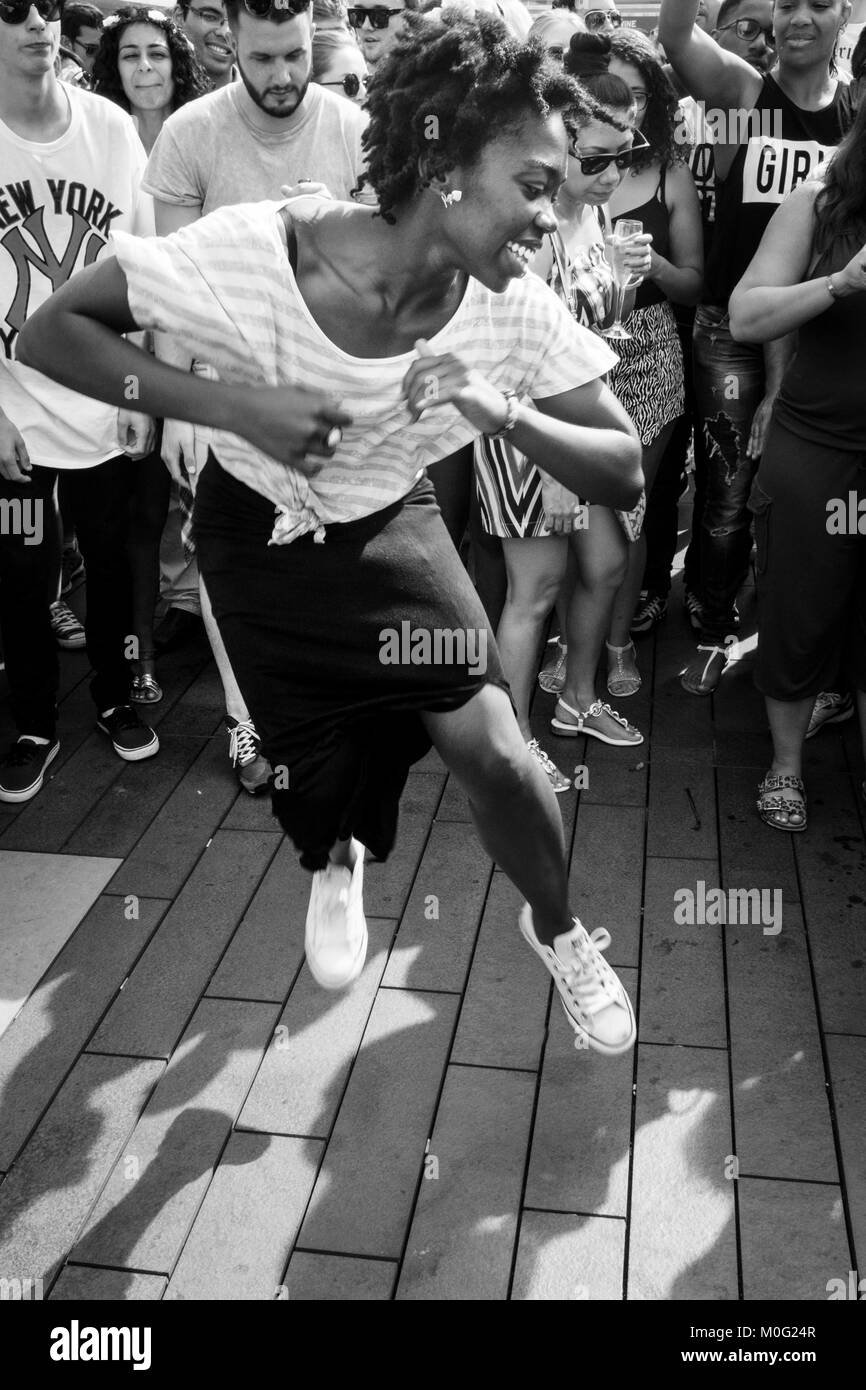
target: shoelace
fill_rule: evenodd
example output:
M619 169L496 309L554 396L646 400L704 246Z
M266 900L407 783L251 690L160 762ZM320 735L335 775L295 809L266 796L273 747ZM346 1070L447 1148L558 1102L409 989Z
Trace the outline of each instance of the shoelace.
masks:
M575 925L581 934L571 941L575 959L574 966L559 961L566 984L581 1009L591 1016L618 1001L620 987L616 975L601 954L611 943L610 933L603 927L596 928L590 935L576 918Z
M648 618L656 618L660 616L663 610L664 605L664 601L657 597L653 597L645 602L640 608L637 616L641 620Z
M534 739L528 742L528 749L535 757L545 772L548 776L561 775L558 769L552 760L540 746L537 740Z
M230 756L234 767L244 766L253 761L259 756L259 745L254 723L250 720L238 721L235 726L229 729L230 739Z
M82 630L82 626L69 607L60 600L50 606L52 628L57 636L68 636L73 632L78 632Z

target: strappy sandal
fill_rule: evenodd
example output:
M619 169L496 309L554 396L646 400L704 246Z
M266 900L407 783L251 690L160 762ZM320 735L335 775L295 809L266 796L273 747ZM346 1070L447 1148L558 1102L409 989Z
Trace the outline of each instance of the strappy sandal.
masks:
M153 675L147 674L133 675L131 684L130 699L133 703L152 705L159 703L163 698L163 691Z
M726 647L715 645L698 645L697 650L698 654L705 654L706 658L701 665L700 659L688 665L681 675L681 685L689 693L700 695L710 695L717 689L727 662L728 653Z
M615 746L636 746L644 742L643 735L607 704L597 699L585 710L581 712L568 704L560 696L557 703L557 711L561 708L575 717L577 723L566 722L554 716L551 721L551 727L559 736L576 737L584 733L607 744ZM587 719L596 718L605 714L622 727L625 732L636 737L612 737L600 730L586 723Z
M618 698L624 698L634 695L640 690L642 682L636 663L635 643L631 641L624 646L620 647L605 643L608 654L608 665L607 688L611 695ZM627 667L625 659L628 654L631 659Z
M770 827L790 833L799 833L807 829L806 795L803 781L795 776L768 773L759 785L757 807L761 820ZM781 795L786 790L799 792L799 799ZM802 816L802 824L793 824L790 819L793 814ZM781 813L787 814L788 819L785 823L772 818Z

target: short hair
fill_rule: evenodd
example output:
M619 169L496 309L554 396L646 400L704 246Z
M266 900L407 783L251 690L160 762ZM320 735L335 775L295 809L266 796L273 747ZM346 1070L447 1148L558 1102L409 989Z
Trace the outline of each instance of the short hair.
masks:
M378 63L368 88L367 110L370 120L361 138L368 162L360 184L368 183L377 195L379 215L390 224L396 221L393 213L457 164L471 166L494 139L518 128L529 114L544 118L558 112L574 126L595 119L601 108L548 55L537 39L519 43L500 20L481 13L470 23L444 13L437 19L409 13L404 20L404 28L390 52Z
M739 9L744 0L723 0L720 7L713 26L715 30L719 30L729 22L733 22L733 17Z
M210 86L207 76L196 60L194 48L188 37L168 12L158 13L154 8L143 5L127 5L107 17L93 65L92 90L112 101L129 114L130 108L119 74L118 57L122 34L132 23L148 24L163 31L171 58L174 87L172 111L208 91Z
M70 3L63 9L61 17L61 34L74 44L82 28L91 28L102 31L103 23L103 14L95 5L84 3Z
M346 28L334 28L321 30L317 28L313 37L312 52L312 76L314 81L318 81L327 70L335 54L340 50L349 49L357 55L363 56L353 32Z
M266 15L261 16L262 19L278 24L295 19L301 14L307 14L313 23L312 6L312 0L277 0L278 8L274 8L273 3ZM228 21L233 28L237 28L239 12L242 7L242 0L223 0Z

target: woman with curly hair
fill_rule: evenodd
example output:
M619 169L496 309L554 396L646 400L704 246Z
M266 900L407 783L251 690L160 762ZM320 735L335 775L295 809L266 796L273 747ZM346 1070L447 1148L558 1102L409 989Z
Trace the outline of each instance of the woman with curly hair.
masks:
M369 83L366 175L378 198L378 209L316 198L224 208L165 239L117 238L116 259L75 276L25 326L18 353L26 363L98 397L121 399L124 375L139 375L142 409L213 426L211 454L196 490L198 554L220 630L274 770L273 809L314 875L306 932L307 959L316 980L330 988L348 984L362 969L368 940L361 896L364 848L383 859L394 843L399 798L410 766L433 743L467 794L484 847L528 899L519 917L522 934L553 976L579 1044L613 1055L632 1047L636 1026L627 994L601 953L610 938L602 928L590 935L570 913L562 823L550 785L522 739L483 610L444 526L424 469L481 433L506 435L566 485L608 505L633 506L641 490L640 449L627 416L602 381L614 354L575 322L528 266L554 221L553 200L567 170L566 112L590 115L579 88L533 44L518 44L497 19L439 23L410 15L403 36ZM219 371L219 382L198 379L147 357L121 336L143 326L175 334Z
M146 152L150 152L166 119L182 105L207 91L210 83L195 57L191 43L171 17L159 9L128 5L106 18L93 69L93 90L130 113ZM139 649L133 663L131 698L136 704L156 704L162 699L162 690L157 680L154 629L155 606L159 584L159 548L168 510L171 478L160 456L162 422L158 422L153 450L134 464L135 478L131 502L128 540L133 588L133 626Z
M866 415L862 387L866 376L866 104L860 104L854 124L830 160L792 192L772 216L754 257L730 298L730 330L736 342L763 343L797 331L797 349L779 388L751 496L757 546L758 643L754 680L764 696L773 742L773 763L758 788L757 810L764 824L787 833L806 831L807 807L802 771L803 747L817 694L831 687L839 657L856 693L861 732L866 752Z
M92 80L94 91L110 99L131 115L148 155L166 119L188 101L209 90L208 80L196 59L192 45L168 13L158 9L131 5L119 9L105 19L99 48L94 60Z

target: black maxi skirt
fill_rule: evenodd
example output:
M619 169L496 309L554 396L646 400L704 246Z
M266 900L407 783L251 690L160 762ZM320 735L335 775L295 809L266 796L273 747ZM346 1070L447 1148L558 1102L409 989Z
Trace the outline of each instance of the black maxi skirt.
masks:
M418 712L459 709L488 682L509 691L486 615L442 521L432 485L424 475L404 498L376 513L348 523L327 525L325 543L315 543L312 532L284 546L268 546L275 519L274 504L227 473L211 452L196 491L194 526L200 569L233 670L273 770L272 810L300 853L304 868L323 869L334 841L355 835L376 859L386 859L395 841L399 802L410 766L432 746Z

